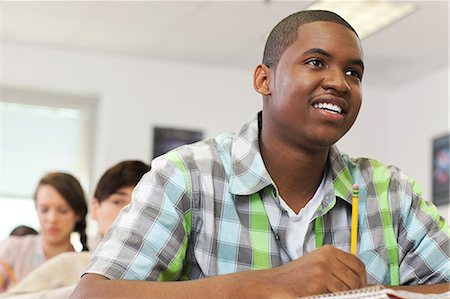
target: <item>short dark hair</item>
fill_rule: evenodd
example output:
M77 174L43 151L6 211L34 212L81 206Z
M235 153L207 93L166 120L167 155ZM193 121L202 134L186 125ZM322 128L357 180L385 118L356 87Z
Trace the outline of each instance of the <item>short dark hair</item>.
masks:
M80 233L80 241L83 246L83 251L88 251L86 232L85 233L86 225L86 215L88 210L86 200L85 194L80 183L75 177L68 173L60 172L52 172L44 176L39 182L35 192L34 198L36 199L37 192L40 186L45 185L51 186L62 196L73 210L80 218L80 220L76 222L74 231Z
M345 20L334 12L323 10L305 10L292 14L285 18L276 25L268 36L265 46L262 63L271 68L276 68L277 65L282 55L286 49L288 47L296 41L298 29L302 25L318 21L326 21L340 24L351 30L359 37L354 28Z
M146 164L141 161L135 160L127 160L119 163L110 168L103 174L98 183L94 195L95 199L99 202L101 202L113 194L119 189L123 187L134 186L138 183L143 175L150 170L150 166Z

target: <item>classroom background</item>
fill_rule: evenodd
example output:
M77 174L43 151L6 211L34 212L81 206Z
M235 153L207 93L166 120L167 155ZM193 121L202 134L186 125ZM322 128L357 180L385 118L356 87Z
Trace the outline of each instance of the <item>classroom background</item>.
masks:
M223 132L235 131L262 107L262 97L252 89L253 68L261 61L264 42L269 30L282 17L317 3L313 1L267 1L204 1L72 2L68 1L40 2L1 1L1 100L0 129L1 133L0 178L0 239L4 239L15 225L25 224L38 228L32 197L38 179L48 171L68 171L80 179L88 197L92 197L93 185L108 167L124 159L139 159L149 163L153 156L153 135L155 126L203 132L203 137L211 137ZM366 68L363 84L363 104L358 120L350 131L337 145L352 157L365 156L375 158L384 164L395 164L420 183L425 199L433 199L432 177L433 140L449 133L449 1L393 1L394 4L412 4L405 16L362 38ZM377 17L370 21L368 16L361 16L369 25L378 22L385 14L375 8L361 9L355 11L370 11ZM449 204L438 206L441 213L449 219ZM90 224L88 234L96 234L96 225ZM357 1L346 1L347 5L357 5Z

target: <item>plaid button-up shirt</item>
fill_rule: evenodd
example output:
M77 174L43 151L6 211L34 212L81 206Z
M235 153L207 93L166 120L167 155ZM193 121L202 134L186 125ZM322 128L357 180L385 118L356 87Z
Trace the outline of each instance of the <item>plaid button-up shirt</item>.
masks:
M86 272L99 274L112 279L153 280L159 281L193 279L247 270L277 267L290 261L285 242L285 231L289 216L280 206L277 189L265 167L259 148L259 134L261 119L261 113L241 128L238 134L225 134L190 145L182 146L152 161L152 170L144 176L134 190L131 204L121 212L95 253ZM330 150L328 159L324 197L309 225L303 246L304 255L316 249L319 229L322 244L331 244L345 251L350 251L352 184L360 185L359 213L358 256L366 265L368 284L390 284L392 257L388 249L394 246L398 255L394 257L400 284L418 284L450 281L449 246L449 226L439 215L435 207L423 200L416 184L395 167L382 165L374 160L362 158L353 159L341 154L334 145ZM390 220L388 226L383 218Z

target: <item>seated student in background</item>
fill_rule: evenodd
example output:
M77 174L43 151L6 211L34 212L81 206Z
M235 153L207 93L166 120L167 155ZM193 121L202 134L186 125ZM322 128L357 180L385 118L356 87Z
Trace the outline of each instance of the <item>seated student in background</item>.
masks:
M130 203L132 191L143 175L150 170L150 166L141 161L133 160L128 160L119 163L106 171L99 181L97 185L91 207L91 212L93 219L97 220L100 240L104 237L109 228L119 213L122 208Z
M84 192L78 180L70 174L58 172L54 172L46 175L39 182L34 195L35 205L40 226L40 233L37 235L31 235L19 237L15 236L11 236L5 240L0 245L1 250L0 257L2 264L0 268L0 291L5 291L15 283L23 279L27 274L47 260L63 252L74 251L70 238L72 232L78 232L80 236L80 240L83 246L83 250L87 250L85 229L86 223L87 205Z
M450 277L449 264L449 227L433 205L423 200L417 184L394 166L385 166L374 160L364 158L352 159L339 152L335 144L353 125L361 106L361 83L364 71L363 56L360 40L354 29L341 17L329 11L302 11L289 16L278 24L268 37L262 62L254 72L254 88L263 96L263 109L235 134L225 134L190 145L181 147L153 160L151 169L136 186L130 206L122 210L113 226L91 259L89 266L71 298L103 298L118 297L141 298L236 298L297 297L360 288L370 284L399 285L421 292L442 292L448 290ZM352 184L360 185L359 233L356 257L350 253L352 196Z
M12 288L0 298L68 298L88 264L90 253L86 252L84 253L68 253L62 254L49 261L33 271L22 281ZM150 168L148 165L140 161L132 160L121 162L108 169L102 176L97 184L92 202L91 210L93 218L97 220L100 235L104 236L121 209L130 202L133 189L140 179ZM96 247L90 247L91 251Z
M10 236L20 236L33 235L37 235L38 233L36 230L31 227L23 225L20 225L16 227L10 232Z

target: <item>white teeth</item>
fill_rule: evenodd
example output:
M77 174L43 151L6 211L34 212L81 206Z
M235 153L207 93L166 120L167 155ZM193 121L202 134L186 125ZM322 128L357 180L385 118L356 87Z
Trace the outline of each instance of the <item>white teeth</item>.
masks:
M337 113L341 114L342 112L342 108L334 104L328 103L315 103L313 107L317 109L322 109L332 113Z

